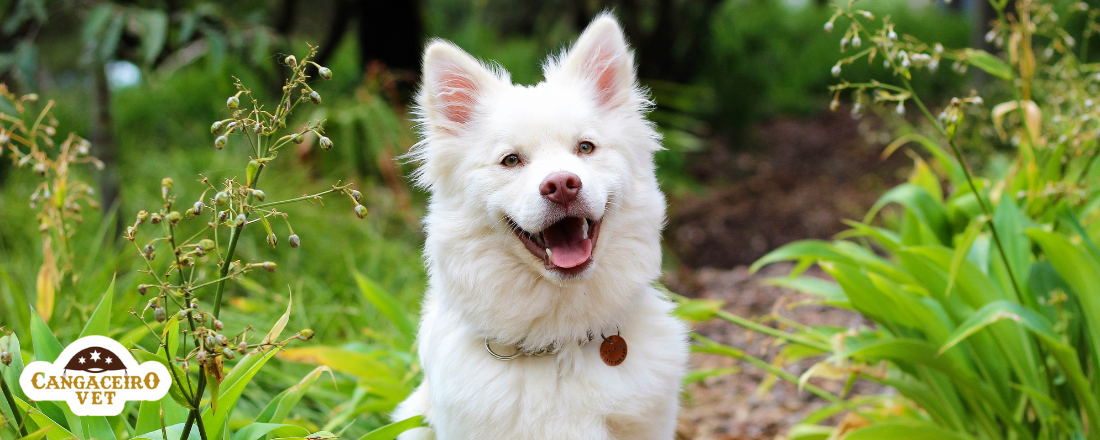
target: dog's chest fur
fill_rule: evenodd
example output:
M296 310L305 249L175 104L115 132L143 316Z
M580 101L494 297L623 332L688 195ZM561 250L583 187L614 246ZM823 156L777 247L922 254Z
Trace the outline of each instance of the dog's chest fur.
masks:
M429 417L433 425L447 427L446 437L437 434L438 439L670 439L678 406L679 381L687 359L685 326L668 315L672 306L650 287L639 293L637 307L619 329L629 346L627 359L619 366L608 366L600 358L598 340L582 345L578 343L566 344L557 354L538 357L521 356L511 361L501 361L490 356L474 330L464 325L458 316L428 304L423 324L432 323L421 329L423 362L431 410ZM418 438L413 431L407 438ZM425 431L422 438L433 438Z

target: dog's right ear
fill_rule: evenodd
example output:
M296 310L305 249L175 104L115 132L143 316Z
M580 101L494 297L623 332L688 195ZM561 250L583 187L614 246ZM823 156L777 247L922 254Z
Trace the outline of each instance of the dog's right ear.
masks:
M455 134L460 133L476 116L480 102L493 86L499 83L500 79L467 53L450 42L439 40L431 42L425 51L423 65L423 85L417 100L423 114L431 126Z

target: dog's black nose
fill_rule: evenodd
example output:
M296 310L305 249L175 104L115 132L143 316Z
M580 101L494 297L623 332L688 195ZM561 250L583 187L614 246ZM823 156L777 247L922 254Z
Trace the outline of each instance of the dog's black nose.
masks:
M581 179L576 175L570 172L560 171L548 175L540 185L539 189L542 196L553 202L565 206L576 198L582 186Z

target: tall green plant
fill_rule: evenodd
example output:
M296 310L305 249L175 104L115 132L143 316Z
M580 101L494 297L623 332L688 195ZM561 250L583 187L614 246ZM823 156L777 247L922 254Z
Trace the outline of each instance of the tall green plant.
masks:
M1005 59L977 49L950 49L898 34L888 17L881 20L849 3L839 9L825 27L843 32L842 51L849 53L832 70L839 77L845 65L864 60L882 62L894 81L842 82L832 88L838 98L850 92L855 113L870 105L888 104L901 115L911 101L926 119L924 129L908 126L884 154L914 142L927 156L917 156L909 180L885 193L862 221L847 221L851 228L830 241L802 241L783 246L757 261L751 269L785 260L798 263L788 276L767 280L818 297L823 304L857 311L875 326L847 331L803 325L780 318L780 330L720 311L720 305L685 301L680 311L699 320L716 316L785 341L786 359L825 358L796 378L774 367L776 376L790 380L832 402L791 430L790 439L917 439L1100 439L1100 300L1100 221L1100 170L1095 164L1099 151L1095 126L1099 114L1091 93L1097 79L1083 47L1079 57L1066 26L1072 16L1085 15L1088 21L1081 45L1086 45L1099 15L1081 3L1020 0L1011 14L1005 12L1007 1L992 2L1000 17L987 39L1005 50ZM961 72L972 65L1000 81L989 90L1003 90L1003 102L984 112L985 99L977 94L954 99L936 115L914 92L909 78L924 69L935 71L942 62ZM1017 150L1014 162L1003 176L979 176L970 169L963 151L992 139L973 135L988 127ZM847 399L808 384L809 378L826 375L875 381L896 389L899 396ZM700 336L698 350L748 357ZM820 425L830 416L847 412L849 421L836 428ZM803 275L815 263L831 277L831 281Z

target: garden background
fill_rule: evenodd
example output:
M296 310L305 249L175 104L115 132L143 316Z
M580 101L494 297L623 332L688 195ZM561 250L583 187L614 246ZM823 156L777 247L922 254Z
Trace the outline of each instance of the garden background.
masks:
M146 261L168 264L173 248L145 248L160 233L139 216L142 209L174 227L180 215L216 215L221 182L245 204L330 192L324 198L279 206L281 214L246 226L234 254L249 267L226 282L217 325L248 347L223 357L231 385L249 370L236 395L225 384L199 400L221 395L223 428L206 426L236 440L299 436L291 424L319 438L392 438L387 415L420 381L412 338L426 276L420 256L425 195L407 180L413 166L398 160L417 139L409 114L423 43L433 36L453 41L476 57L501 63L518 83L537 83L544 58L568 45L598 12L613 10L636 51L639 76L658 104L650 116L662 132L666 149L657 154L659 180L669 199L662 279L698 332L678 436L699 439L839 438L869 426L893 427L889 438L932 433L944 438L1095 438L1086 414L1097 408L1078 392L1097 388L1091 301L1075 299L1099 287L1100 253L1092 243L1100 236L1096 129L1091 98L1097 95L1094 1L1010 2L894 0L622 0L356 2L351 0L206 2L185 1L0 0L0 81L16 97L34 93L37 100L0 99L0 112L30 124L50 103L47 132L56 142L42 156L0 161L0 328L0 346L17 359L3 370L49 356L50 334L62 345L97 331L151 352L181 324L169 302L196 299L195 314L215 308L212 284L186 292L157 288ZM284 120L291 133L323 119L323 129L287 138L278 161L263 162L262 195L246 188L256 172L242 137L222 138L235 108L255 98L276 108L299 73L313 77L296 84L320 95ZM2 438L134 438L162 425L138 404L96 426L65 418L65 409L18 402L16 394L0 404ZM915 339L941 348L939 354L915 358L852 349L873 340ZM1004 411L964 390L974 376L986 381L1009 406ZM216 264L197 241L167 271ZM52 205L61 171L67 180L88 182L88 191ZM284 346L250 370L271 326L281 329ZM170 345L178 364L197 380L199 361L185 346ZM78 149L71 170L35 164L58 157L62 144ZM183 404L166 396L164 413L178 425L187 414ZM981 347L994 331L1020 346ZM1074 262L1062 263L1050 246L1073 246ZM1005 329L1004 317L1033 324L1028 330ZM1071 359L1079 359L1085 384L1076 382ZM944 353L956 365L924 364ZM954 280L970 273L990 286ZM998 293L983 299L953 289ZM928 314L891 315L910 306ZM1049 335L1073 353L1045 345ZM922 329L925 319L945 324ZM309 66L310 45L320 47Z

